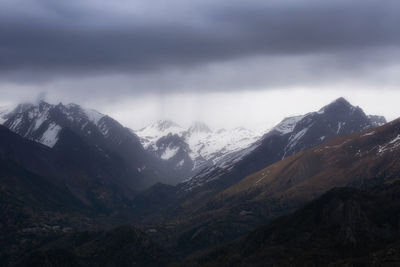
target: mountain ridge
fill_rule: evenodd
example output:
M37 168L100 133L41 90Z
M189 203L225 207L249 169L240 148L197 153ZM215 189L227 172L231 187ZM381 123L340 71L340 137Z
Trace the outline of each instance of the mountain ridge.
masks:
M138 192L145 189L155 183L162 181L168 183L175 183L174 173L167 168L156 158L145 151L137 135L114 119L108 116L91 109L86 109L76 104L65 104L60 103L55 105L42 101L35 104L29 103L21 104L7 114L6 119L3 124L6 127L25 138L41 143L51 148L56 147L60 137L60 133L67 128L73 132L86 142L108 157L114 157L129 167L129 172L132 177L131 180L137 180L136 185L133 181L131 188Z
M227 184L232 184L242 177L258 170L263 166L273 163L298 152L330 140L335 137L361 131L368 128L375 127L380 118L378 120L374 115L371 120L359 107L353 106L343 97L337 99L319 110L315 112L311 112L304 115L289 117L285 118L257 141L247 148L235 154L227 154L226 159L222 159L213 166L203 170L199 174L195 175L180 185L182 191L194 190L197 187L220 187L221 181L225 179Z
M158 120L141 129L134 131L140 138L141 142L145 149L168 163L174 168L182 168L182 180L194 174L205 167L213 164L225 155L244 148L256 141L259 136L255 133L242 127L237 127L233 129L213 131L204 123L200 122L194 122L186 128L180 126L176 123L170 120ZM171 135L174 136L172 141Z

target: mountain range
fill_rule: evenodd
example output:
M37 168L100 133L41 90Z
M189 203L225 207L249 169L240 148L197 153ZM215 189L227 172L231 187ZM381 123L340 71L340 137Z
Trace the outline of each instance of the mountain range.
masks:
M400 120L395 120L383 126L339 138L302 152L293 155L268 167L250 175L211 198L191 213L192 218L188 220L181 234L180 246L186 249L191 247L195 250L203 247L207 247L231 240L246 233L264 223L281 215L288 214L324 193L336 187L349 187L363 189L367 189L384 184L390 184L396 182L400 177L400 164L398 160L400 151ZM192 235L198 231L202 231L204 235Z
M365 265L373 261L379 266L389 262L400 263L397 239L399 234L398 197L400 167L398 159L400 155L400 119L387 123L383 117L366 115L361 108L353 106L342 97L316 111L286 119L261 136L243 128L214 131L199 121L186 129L171 121L159 121L137 131L125 127L113 119L96 111L86 109L74 104L50 104L43 101L33 104L22 104L11 110L2 109L0 131L0 263L5 266L123 266L166 266L170 264L178 266L294 266L320 266Z
M191 191L198 190L203 187L210 188L221 187L225 187L236 182L240 179L266 166L283 159L291 155L315 146L339 136L347 135L384 124L387 121L382 116L369 116L365 114L361 108L353 106L344 98L340 98L317 111L303 115L286 118L265 134L255 143L243 150L233 153L228 154L209 168L204 169L198 174L180 185L180 190Z
M174 208L185 214L190 214L200 208L210 198L249 175L258 171L289 156L329 141L337 137L359 132L385 123L386 121L383 117L366 115L361 108L353 106L342 97L316 111L303 115L286 118L251 145L242 149L228 153L217 161L214 165L204 168L194 175L176 186L174 190L169 189L169 192L173 191L176 196L169 198L176 200L174 204L169 201L163 201L162 208L166 213L170 213L170 207ZM139 196L140 204L136 205L137 210L145 210L148 214L152 213L148 206L141 205L152 200L143 201L143 197ZM156 187L161 190L161 186Z

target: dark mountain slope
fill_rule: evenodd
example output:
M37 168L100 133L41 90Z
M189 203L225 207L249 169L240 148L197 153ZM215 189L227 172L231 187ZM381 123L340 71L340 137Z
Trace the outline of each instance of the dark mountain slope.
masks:
M121 266L165 266L171 261L171 257L162 248L155 244L143 233L134 227L130 226L120 226L109 230L101 231L83 232L68 234L49 244L25 257L17 266L27 266L31 267L40 266L94 266L113 266L117 267Z
M2 219L0 223L0 263L6 265L14 261L28 250L50 239L55 238L64 232L90 229L119 223L133 217L130 201L126 196L135 194L123 182L119 175L127 167L119 161L114 162L115 157L108 157L103 153L99 153L97 148L88 144L68 128L62 129L59 141L52 149L36 142L25 139L0 125L0 215Z
M132 196L135 192L130 190L124 177L127 166L113 157L109 157L101 151L94 147L88 144L67 128L60 131L60 136L63 137L52 149L38 143L23 138L0 125L0 154L4 160L9 160L19 165L23 168L43 178L48 182L59 188L67 188L74 196L90 206L101 208L103 212L109 209L115 210L117 206L122 207L127 205L125 203L128 199L128 195Z
M90 208L74 196L67 188L57 186L46 179L31 172L12 160L4 158L0 160L0 215L1 219L0 228L0 266L6 265L10 262L14 261L25 251L56 234L65 231L69 231L71 225L77 229L86 228L90 223L90 218L93 214Z
M147 153L142 146L138 137L129 129L124 127L115 120L94 110L84 109L77 105L73 104L63 105L64 104L52 105L42 101L36 104L24 104L20 105L14 110L8 114L4 126L25 138L36 141L52 148L57 146L59 142L68 142L73 146L72 139L62 140L65 136L61 133L66 129L72 132L88 145L97 148L97 153L101 152L108 157L115 157L115 161L120 161L125 165L126 177L124 184L132 191L140 192L158 181L162 181L168 183L171 174L166 166L162 166L158 159L154 158Z
M380 186L366 191L350 188L338 188L334 189L308 204L291 215L281 217L232 243L212 250L187 262L184 266L195 266L199 265L212 266L363 266L399 266L400 258L393 257L396 252L392 247L397 247L396 243L400 235L400 186L398 182L392 185ZM385 262L392 265L383 265L387 258L381 257L392 249L392 262ZM375 251L380 251L377 255Z
M152 225L160 223L164 221L165 216L172 215L167 213L169 213L171 208L176 206L178 202L176 195L176 188L177 187L160 183L158 183L136 196L133 201L133 212L136 220L141 222L141 224L148 224Z

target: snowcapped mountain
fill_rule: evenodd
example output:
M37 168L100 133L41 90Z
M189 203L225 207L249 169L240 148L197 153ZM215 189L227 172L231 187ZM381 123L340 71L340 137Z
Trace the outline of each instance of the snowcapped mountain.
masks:
M76 140L61 140L61 138L70 138L72 137L64 132L70 131L84 142L95 148L106 156L117 161L122 161L127 165L126 176L129 176L132 181L132 186L135 191L139 191L159 181L170 183L169 179L173 176L158 160L147 153L141 144L138 136L129 129L123 126L115 120L92 109L85 109L75 104L69 104L65 105L61 103L55 105L42 101L35 104L20 104L15 109L3 116L5 118L3 125L23 137L40 143L54 149L59 149L60 146L70 142L70 146L73 147Z
M161 120L154 122L143 128L133 132L138 135L142 144L147 150L151 147L154 151L156 148L156 144L157 140L164 136L168 135L169 133L173 134L177 134L181 135L184 130L182 127L172 121L168 120Z
M96 127L105 136L108 132L105 123L100 120L106 116L94 110L84 109L77 105L73 104L63 105L64 104L52 105L43 101L42 101L37 104L28 103L19 105L13 110L6 115L7 119L3 123L6 127L24 137L41 143L49 147L54 147L59 139L59 133L63 127L70 126L79 127L82 134L91 135L92 133L90 127Z
M0 124L3 124L8 118L10 114L10 112L15 108L9 107L0 107Z
M222 129L215 132L210 129L207 125L201 122L195 122L187 128L182 127L175 123L169 120L160 120L134 132L139 136L144 148L163 160L169 162L175 166L175 168L184 170L185 175L193 174L200 170L217 162L226 155L247 147L256 141L261 135L247 129L240 127L228 130Z
M252 145L244 149L226 155L213 165L204 169L189 179L178 185L181 192L190 191L204 186L215 188L223 188L232 184L252 173L271 164L298 152L311 148L336 137L359 132L366 129L382 125L387 122L384 117L376 116L367 116L361 108L353 106L343 98L339 98L316 112L312 112L304 115L286 118L267 133L259 140Z

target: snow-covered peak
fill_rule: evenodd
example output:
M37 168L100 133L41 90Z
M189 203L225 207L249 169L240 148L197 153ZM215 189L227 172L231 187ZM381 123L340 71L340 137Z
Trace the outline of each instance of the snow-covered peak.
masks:
M351 105L345 98L341 97L340 97L329 104L321 108L318 112L319 114L323 114L327 112L337 112L338 110L347 111L356 111L354 110L359 109L361 108Z
M9 112L17 113L21 113L33 107L34 105L31 103L23 103L21 104L20 104L13 110Z
M105 115L93 109L85 109L84 111L89 120L93 122L96 125L98 125L98 123Z
M143 128L134 132L139 133L141 133L138 135L155 136L160 136L164 134L173 133L178 133L184 131L184 130L181 126L174 122L170 120L158 120L154 122Z
M6 120L8 115L12 109L11 107L0 107L0 124L3 124Z
M151 148L155 150L156 143L160 138L169 134L177 134L181 136L185 130L185 129L180 126L174 122L170 120L158 120L141 129L134 131L134 133L140 137L142 145L147 149Z
M371 125L375 127L384 124L386 121L384 117L378 116L367 116L360 107L354 106L349 103L345 98L341 97L323 107L319 111L315 112L311 112L300 116L288 117L283 120L272 129L283 135L289 134L294 132L297 125L301 123L301 128L308 127L317 117L322 118L330 121L329 127L334 128L336 133L340 134L342 129L346 124L348 120L360 120L359 123L361 124L365 124L365 127L369 127Z
M149 125L147 128L153 129L162 132L176 132L182 129L182 127L176 123L170 120L159 120Z
M97 126L99 122L105 115L93 109L85 109L78 105L73 103L68 104L64 105L61 103L54 107L58 109L65 114L70 121L72 121L86 119L95 124Z
M210 133L212 132L210 128L204 123L203 122L195 121L197 122L193 122L191 126L189 128L187 132L190 134L197 133Z
M277 131L282 135L293 132L294 128L295 128L296 124L304 118L304 115L300 115L302 116L298 116L288 117L284 119L272 129Z
M68 122L69 127L76 127L84 131L86 126L91 123L98 127L99 121L106 116L92 109L84 109L78 105L72 104L63 105L62 103L55 105L50 104L42 100L35 102L35 104L29 103L20 104L14 109L1 116L4 121L4 125L13 131L25 137L39 142L47 146L52 147L57 143L59 133L66 124ZM90 134L90 130L87 130L86 134Z
M188 134L184 136L185 140L189 145L191 152L190 156L195 164L194 168L200 169L207 165L214 164L226 155L246 148L258 140L262 136L242 127L232 129L219 131L215 133L206 131L200 132L196 132L196 134Z
M156 152L164 149L158 145L158 140L171 134L175 134L187 145L188 149L182 149L183 151L187 151L188 155L194 164L193 170L198 169L217 161L223 156L246 147L258 140L261 134L253 132L243 127L239 127L227 130L223 129L213 133L206 124L201 122L194 122L186 129L181 127L177 124L170 121L159 121L150 125L134 132L140 137L143 146L148 150ZM167 160L171 158L164 156L160 159ZM177 149L171 147L169 152L176 151L172 149Z
M181 126L180 126L174 122L170 120L159 120L155 123L154 127L158 129L160 131L164 131L162 132L169 131L170 129L177 128L181 128Z

